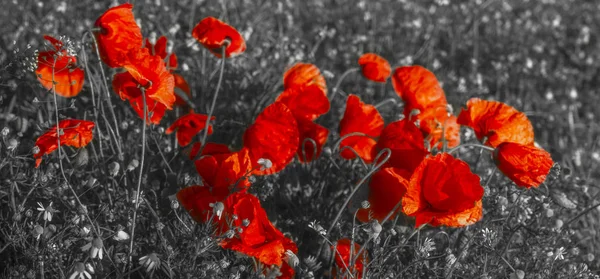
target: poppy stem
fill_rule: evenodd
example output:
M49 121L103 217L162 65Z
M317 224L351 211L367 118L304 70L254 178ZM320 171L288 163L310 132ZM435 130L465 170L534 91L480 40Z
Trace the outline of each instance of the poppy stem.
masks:
M208 135L210 120L213 114L220 89L222 82L224 70L225 61L226 57L225 53L226 49L226 46L221 46L221 59L222 57L220 68L220 72L218 81L217 85L208 114L203 131L203 135L201 141L201 147L197 155L201 155L203 150L206 145L206 139Z
M56 87L55 74L56 56L54 59L54 63L52 67L52 88L55 110L56 129L59 160L59 164L62 175L68 187L72 193L77 203L81 208L88 221L93 229L97 236L100 236L100 232L94 224L93 220L89 216L87 212L87 208L83 205L77 194L69 182L65 174L62 162L62 152L60 139L59 116L58 109Z
M338 80L332 91L332 94L330 98L330 103L334 99L337 93L339 87L344 79L350 74L354 72L356 72L360 70L361 69L357 67L355 68L351 68L344 72Z
M124 160L123 154L121 146L121 137L119 132L119 128L115 112L112 104L111 97L109 93L110 91L107 83L106 78L102 64L102 60L100 55L97 41L92 31L89 31L84 34L90 34L90 38L92 38L95 48L101 75L105 91L109 109L115 126L113 132L111 127L108 123L106 124L109 130L113 133L113 137L115 137L115 141L117 148L118 153L117 156L119 161L123 162Z
M386 163L389 159L389 155L375 165L359 182L357 185L346 199L337 214L332 223L327 231L327 235L331 233L337 222L341 216L352 197L356 194L358 190L367 179ZM391 154L391 150L389 148L385 148L378 154L377 158L379 158L380 154L387 153Z
M491 151L489 152L494 152L495 150L494 148L480 144L476 143L465 143L449 150L447 153L451 154L455 152L461 148L462 147L478 147L484 150Z
M136 195L131 232L131 237L129 251L129 258L128 265L132 265L132 256L136 225L137 213L139 206L141 185L142 181L144 161L145 157L146 139L146 135L147 117L148 119L147 110L147 106L145 92L145 87L140 87L143 104L143 117L142 140L142 148L139 168L140 167L137 186L136 191Z
M397 102L396 98L388 98L374 105L375 108L378 109L383 106L389 103L396 104L397 104Z

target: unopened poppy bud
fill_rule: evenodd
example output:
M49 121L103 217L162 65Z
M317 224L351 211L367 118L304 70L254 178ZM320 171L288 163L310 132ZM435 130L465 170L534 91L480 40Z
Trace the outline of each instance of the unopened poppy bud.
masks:
M370 208L370 204L368 200L363 200L361 203L361 208L365 209L369 209Z
M87 181L86 182L86 186L90 188L94 186L94 185L97 181L97 179L93 177L89 177Z
M39 153L40 151L40 150L39 146L35 145L37 146L34 146L32 150L32 154L34 154L34 155Z
M377 220L373 220L370 224L370 233L372 237L373 238L377 238L382 230L382 226L381 225Z
M510 279L521 279L525 278L525 272L521 270L517 269L512 273L510 275Z
M129 239L129 234L128 234L122 230L119 230L113 238L114 239L118 241L121 241Z
M108 170L110 175L114 177L115 176L118 174L120 168L120 164L117 162L111 162L108 166Z
M37 239L39 239L39 237L43 234L44 230L42 226L38 225L37 224L34 228L33 232L33 236Z
M546 217L550 218L554 216L554 211L551 209L549 208L545 210L545 213Z
M173 199L175 200L171 200L171 208L174 209L178 209L180 205L178 201L179 200Z
M243 219L242 224L245 228L246 227L250 225L250 220L246 218L247 219Z
M128 164L127 169L128 171L132 171L136 169L139 165L139 161L136 159L134 159Z
M557 229L561 229L563 227L564 223L561 219L557 219L555 222L555 228Z
M18 141L16 139L12 138L8 141L7 148L8 150L12 151L16 149L18 145Z
M286 250L285 253L287 257L288 264L292 267L294 268L298 266L299 264L299 260L295 253L294 252L290 250Z
M9 133L10 131L8 127L4 127L1 132L2 137L6 137Z
M80 150L75 158L74 162L74 166L78 168L81 167L85 166L88 163L89 159L89 154L87 150L87 149L84 148L80 149Z
M229 230L225 233L225 237L229 239L233 238L235 235L235 231L230 229L231 230Z
M273 165L271 161L271 160L265 158L261 158L257 161L260 166L261 164L261 171L268 169L270 169Z
M322 150L323 154L325 154L327 156L331 156L333 153L331 148L329 147L324 147Z
M222 202L218 202L213 205L213 210L220 220L223 212L224 210L224 204Z

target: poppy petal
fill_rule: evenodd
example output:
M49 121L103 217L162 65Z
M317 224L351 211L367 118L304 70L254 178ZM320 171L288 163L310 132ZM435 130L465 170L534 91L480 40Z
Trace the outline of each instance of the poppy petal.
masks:
M510 106L500 102L482 100L478 98L472 98L467 103L467 108L461 110L457 120L459 124L471 127L480 141L486 139L485 144L492 147L496 147L503 142L510 142L519 143L525 145L532 145L534 142L534 132L533 127L525 114Z
M292 112L297 120L302 119L314 120L320 116L328 112L330 108L330 103L323 90L319 87L315 85L292 87L287 89L280 94L276 100L276 102L281 102L287 106Z
M377 142L373 138L378 138L383 129L384 125L383 119L377 110L373 105L368 105L362 102L358 96L351 94L347 100L345 113L340 123L340 137L356 132L368 135L370 137L360 136L350 136L341 141L340 146L340 150L346 146L352 147L367 164L373 161L372 151ZM343 150L341 156L346 159L354 159L356 155L351 150Z
M392 83L395 91L405 103L404 115L408 117L415 108L422 111L428 108L432 108L443 107L447 105L447 101L443 90L434 74L422 66L414 65L416 66L405 66L396 68L392 77Z
M408 180L404 177L407 173L405 170L389 167L377 171L371 178L369 185L369 191L368 200L371 206L367 209L359 209L357 216L358 219L363 222L369 222L369 211L372 218L381 222L396 206L400 202L408 187ZM397 210L391 217L392 219L402 209L399 206Z
M391 74L391 67L388 61L382 57L376 54L372 53L366 53L359 58L358 63L361 67L363 76L372 81L384 83Z
M544 150L531 145L523 145L518 143L504 142L497 146L493 154L494 161L503 174L504 174L519 186L527 188L534 187L538 187L545 179L553 165L553 161L550 154Z
M309 120L305 119L297 119L299 134L299 146L297 151L298 157L300 162L310 162L320 156L323 147L328 138L329 130L326 128ZM314 152L316 147L316 153ZM315 146L312 141L316 144ZM313 141L308 140L310 139Z
M315 85L322 89L325 94L327 93L327 88L325 78L321 74L319 68L312 64L308 63L297 63L285 72L283 78L284 89L307 86Z
M166 134L170 134L176 131L176 137L178 142L180 146L186 146L192 141L193 137L205 128L206 122L208 116L207 115L191 112L179 118L168 128L165 131ZM212 134L213 130L211 125L209 123L208 134ZM216 119L216 117L212 115L211 121Z
M113 68L120 67L128 62L128 53L132 50L136 50L142 47L143 41L141 31L135 20L132 12L133 4L127 3L109 9L95 21L94 27L100 28L100 31L95 33L101 58L107 65Z
M237 30L231 26L213 17L207 17L202 20L196 25L192 31L192 36L196 39L207 49L217 57L221 58L222 54L221 47L226 46L225 53L225 57L227 58L238 55L244 52L246 48L245 40ZM227 41L229 41L229 43L226 47Z
M299 133L296 120L288 107L279 102L275 102L263 110L252 125L246 130L243 137L244 146L249 149L254 169L254 174L262 175L275 173L282 170L285 166L291 162L298 148L299 142ZM265 158L271 161L272 166L267 169L261 170L257 160Z
M36 169L40 165L43 155L51 153L58 148L58 141L60 138L60 146L71 146L77 148L83 147L89 144L93 138L93 130L95 123L91 121L72 119L67 119L59 122L58 125L61 134L59 137L55 125L37 139L35 145L37 148L37 152L33 156L36 160Z

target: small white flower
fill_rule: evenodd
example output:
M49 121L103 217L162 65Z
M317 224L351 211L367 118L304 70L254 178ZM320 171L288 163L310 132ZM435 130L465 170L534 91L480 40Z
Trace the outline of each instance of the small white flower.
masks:
M98 257L101 260L103 257L103 242L101 238L95 238L90 242L85 245L80 249L83 251L90 251L90 258L94 259L94 258Z
M141 265L146 267L146 271L149 272L153 270L155 268L160 265L161 261L156 253L151 253L147 255L140 258L138 262Z
M124 230L119 230L113 238L114 239L118 241L128 240L129 238L129 234L123 231Z
M38 206L37 210L41 212L43 212L43 219L49 222L52 221L53 213L57 211L56 210L52 208L53 201L47 206L49 207L44 207L42 203L38 202L37 201Z
M91 274L94 274L94 268L88 263L84 265L84 264L80 262L76 262L73 269L74 270L69 279L76 279L74 278L81 279L86 279L84 278L90 279L92 278Z

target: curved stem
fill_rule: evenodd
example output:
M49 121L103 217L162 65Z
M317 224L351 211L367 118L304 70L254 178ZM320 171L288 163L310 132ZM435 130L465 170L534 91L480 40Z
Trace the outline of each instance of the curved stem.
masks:
M358 190L370 176L376 172L381 166L386 163L389 158L389 156L383 160L375 165L372 170L369 171L359 182L348 197L347 197L342 206L338 212L332 223L327 231L327 235L330 234L334 227L344 211L344 210L350 201L352 197L356 194ZM381 154L385 152L390 153L391 155L391 150L388 148L384 148L380 153ZM381 156L378 153L377 157Z
M334 146L334 150L338 150L340 145L342 141L350 137L355 136L362 136L374 139L374 138L364 133L360 132L352 132L343 136L337 141L335 142Z
M477 143L467 143L460 145L449 150L447 153L451 154L455 152L461 148L462 147L478 147L484 150L491 151L489 152L494 152L495 150L494 148Z
M142 87L140 88L143 102L143 118L142 141L142 148L140 162L139 168L140 167L136 191L135 208L134 206L133 220L131 232L131 237L129 251L129 264L133 263L132 262L132 256L136 225L137 213L139 206L141 185L143 173L143 169L145 156L146 135L147 117L148 117L147 112L147 106L145 93L145 89Z
M356 68L351 68L344 72L338 80L332 91L332 94L330 98L330 101L333 101L337 93L339 87L344 79L350 74L354 72L356 72L360 70L360 68Z
M223 75L226 56L225 54L226 46L222 46L224 47L221 47L221 58L222 58L219 77L217 85L208 114L203 131L203 135L201 139L201 147L198 153L198 155L202 154L203 149L206 145L206 139L208 135L208 132L211 118L213 114L217 99L220 89L222 82Z

